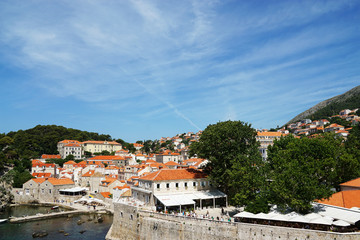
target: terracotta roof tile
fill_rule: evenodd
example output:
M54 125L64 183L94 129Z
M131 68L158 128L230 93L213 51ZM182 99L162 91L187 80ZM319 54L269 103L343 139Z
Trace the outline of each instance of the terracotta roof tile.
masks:
M50 178L46 180L49 181L51 184L56 185L67 185L74 184L74 182L70 179L66 178L60 179L53 178Z
M347 191L343 191L335 193L327 200L328 199L318 200L319 204L320 203L341 207L348 208L356 207L360 207L360 190L351 190Z
M354 179L344 183L340 184L340 186L345 186L356 187L360 187L360 178L356 178L358 179Z
M171 180L190 179L194 179L205 178L208 176L206 174L200 171L192 169L162 169L158 171L151 173L145 176L140 178L140 180L147 180L156 181Z
M170 161L164 164L167 166L176 166L181 165L173 161Z
M105 198L111 198L110 195L112 194L109 192L100 192L101 195Z
M40 157L43 159L61 159L61 156L59 155L54 155L44 154Z
M279 132L257 132L257 136L270 136L279 137L283 136L283 133Z
M64 166L65 164L70 165L76 165L76 162L75 162L71 160L66 162L65 161Z
M92 176L95 172L94 170L91 170L82 175L82 177L88 177Z

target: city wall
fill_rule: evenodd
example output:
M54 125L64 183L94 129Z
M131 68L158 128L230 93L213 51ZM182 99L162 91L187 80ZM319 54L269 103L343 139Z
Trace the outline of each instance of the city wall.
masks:
M210 221L210 220L181 217L150 212L140 210L136 207L127 205L120 203L114 203L114 215L113 224L106 237L107 240L140 239L172 239L189 240L196 239L247 240L264 240L299 239L307 240L314 239L337 240L341 239L348 240L356 240L360 239L360 233L339 233L319 231L281 227L242 223Z

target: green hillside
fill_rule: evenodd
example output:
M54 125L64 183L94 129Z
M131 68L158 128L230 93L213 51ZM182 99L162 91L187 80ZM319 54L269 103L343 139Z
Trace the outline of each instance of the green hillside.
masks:
M294 118L290 120L287 124L299 121L306 118L309 118L313 120L317 120L323 118L331 117L333 115L338 115L341 110L346 109L353 109L360 108L360 86L358 86L342 94L326 100L319 103L307 110L301 113Z

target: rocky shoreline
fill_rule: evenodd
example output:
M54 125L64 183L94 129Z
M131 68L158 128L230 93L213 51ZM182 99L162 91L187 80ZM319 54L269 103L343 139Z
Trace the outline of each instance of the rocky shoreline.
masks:
M12 187L11 184L7 183L6 181L1 178L0 179L0 211L4 211L6 207L10 205L11 204L14 197L13 196L11 192Z

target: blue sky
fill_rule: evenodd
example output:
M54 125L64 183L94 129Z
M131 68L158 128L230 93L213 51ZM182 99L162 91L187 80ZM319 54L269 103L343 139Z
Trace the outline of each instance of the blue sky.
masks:
M321 101L349 90L360 84L360 1L226 1L185 1L152 1L148 0L118 1L113 0L101 1L30 1L2 0L0 4L0 133L31 128L39 124L46 125L51 124L107 134L130 142L143 139L153 139L206 128L207 125L226 120L241 120L252 124L256 128L269 128L284 124L296 115Z

